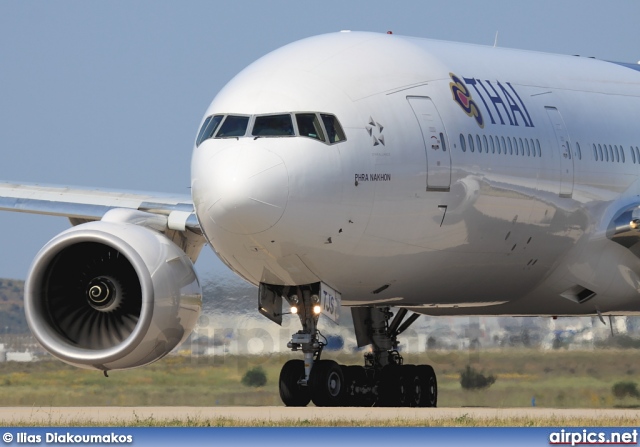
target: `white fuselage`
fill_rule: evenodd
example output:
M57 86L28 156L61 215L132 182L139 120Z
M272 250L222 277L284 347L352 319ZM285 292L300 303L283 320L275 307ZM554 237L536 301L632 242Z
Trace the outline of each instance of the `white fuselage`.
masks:
M192 195L200 225L216 253L231 269L253 284L303 285L322 281L342 293L343 305L394 305L433 315L476 314L551 315L640 312L640 260L632 251L605 236L614 218L624 209L639 203L638 181L640 132L634 121L640 110L640 73L628 67L581 57L553 55L368 33L345 32L315 37L288 45L258 60L235 77L214 99L205 116L231 114L249 116L249 124L259 115L309 112L335 115L342 125L347 140L333 144L302 136L240 137L207 139L194 149L192 164ZM581 303L569 296L585 290L596 294Z

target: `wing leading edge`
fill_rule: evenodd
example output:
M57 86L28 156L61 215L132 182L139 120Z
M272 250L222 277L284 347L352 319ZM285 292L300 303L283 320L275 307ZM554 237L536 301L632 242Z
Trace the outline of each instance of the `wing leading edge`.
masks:
M189 195L168 195L117 190L72 188L62 186L0 182L0 211L8 211L67 217L73 226L88 222L101 220L109 215L106 219L123 218L135 223L152 228L163 233L186 252L193 262L197 259L205 240L196 217L192 201ZM117 210L130 210L127 214Z
M119 208L130 209L169 216L170 229L183 230L188 229L200 234L200 228L195 215L193 204L189 195L167 195L139 192L132 192L120 190L86 189L35 184L21 184L4 182L0 184L0 210L67 217L75 224L87 221L100 220L110 210Z

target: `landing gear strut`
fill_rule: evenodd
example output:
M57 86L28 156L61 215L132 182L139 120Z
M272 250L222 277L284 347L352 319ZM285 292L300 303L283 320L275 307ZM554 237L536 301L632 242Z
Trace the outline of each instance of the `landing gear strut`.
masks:
M322 350L325 345L320 339L321 335L317 328L317 324L321 311L318 291L311 287L299 287L295 292L285 297L291 306L292 312L298 314L303 328L294 335L287 346L294 351L302 350L305 361L295 360L290 360L282 368L279 379L279 388L282 401L288 406L306 406L311 400L317 406L342 406L345 394L345 381L342 368L334 361L321 359Z
M405 365L398 349L397 337L403 332L418 318L419 314L413 314L403 322L408 310L400 309L394 318L389 307L373 307L351 308L359 347L372 344L372 352L365 354L365 366L350 366L340 365L333 361L320 359L325 344L319 339L324 338L317 329L318 318L321 312L318 285L286 287L272 291L273 295L283 297L299 317L303 328L293 335L287 346L294 351L302 350L305 360L289 360L282 368L279 379L279 388L281 399L286 406L305 406L311 401L317 406L380 406L435 407L437 403L437 381L433 368L428 365Z

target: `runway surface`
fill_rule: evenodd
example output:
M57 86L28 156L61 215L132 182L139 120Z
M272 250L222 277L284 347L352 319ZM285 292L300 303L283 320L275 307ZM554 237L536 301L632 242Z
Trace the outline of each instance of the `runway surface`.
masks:
M80 425L84 423L103 424L131 423L137 421L144 425L144 420L153 420L157 426L162 421L210 420L223 418L232 420L240 426L272 421L330 421L334 422L345 421L394 421L398 422L435 421L440 419L471 418L478 420L488 420L522 418L544 419L555 418L559 420L582 419L597 421L603 417L640 420L640 409L560 409L538 408L389 408L322 408L314 407L298 408L276 407L2 407L0 411L0 421L5 425L23 425L27 424L46 425Z

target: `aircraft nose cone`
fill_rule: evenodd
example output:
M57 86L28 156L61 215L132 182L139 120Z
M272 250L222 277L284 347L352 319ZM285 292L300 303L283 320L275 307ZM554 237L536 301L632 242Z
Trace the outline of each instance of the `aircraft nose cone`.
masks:
M209 182L212 201L208 211L209 218L218 226L231 233L247 235L262 232L274 226L283 215L288 199L288 173L283 160L276 154L254 144L230 147L216 154L211 161L211 169Z

